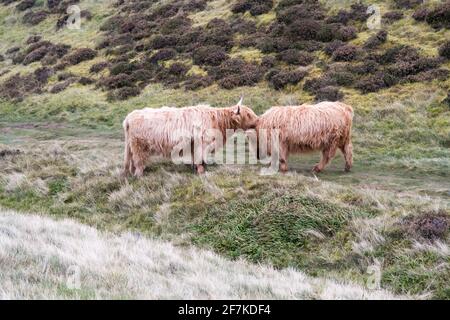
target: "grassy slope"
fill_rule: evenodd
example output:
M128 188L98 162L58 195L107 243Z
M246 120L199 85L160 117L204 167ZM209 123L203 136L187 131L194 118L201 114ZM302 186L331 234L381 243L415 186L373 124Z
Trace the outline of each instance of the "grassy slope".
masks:
M164 88L159 85L149 85L141 95L123 102L108 102L104 93L91 87L75 85L60 93L32 96L19 103L0 102L0 142L8 148L18 147L26 153L19 156L2 158L0 164L0 205L21 210L73 217L98 227L113 230L133 229L178 241L199 244L231 257L243 256L253 261L267 261L278 267L297 266L311 274L350 279L363 284L367 278L366 269L376 259L384 258L382 285L400 293L420 294L430 292L436 297L449 298L448 279L449 273L448 237L432 244L398 230L405 216L414 216L426 212L449 208L450 136L450 109L441 103L450 85L448 80L444 82L419 83L399 86L366 96L348 89L344 100L356 110L354 136L356 169L349 176L342 173L341 159L337 159L329 170L316 179L308 173L318 155L291 158L291 167L296 172L287 176L263 177L257 175L259 168L214 167L206 180L189 174L189 169L158 165L148 172L148 180L124 182L117 178L121 155L120 122L130 110L146 106L153 107L168 105L181 106L207 102L217 106L231 105L244 92L247 103L259 113L276 104L292 104L311 101L312 97L295 87L277 93L266 85L225 91L214 86L195 92ZM82 34L74 31L49 32L56 21L49 21L34 28L24 28L19 21L9 25L1 18L0 32L5 48L22 41L31 33L41 33L54 42L62 42L77 46L93 46L99 38L97 27L108 13L109 1L82 2L97 15L83 27ZM420 46L430 56L436 55L436 48L450 35L448 31L435 32L428 26L406 18L388 27L390 37L397 42ZM194 20L201 25L218 14L226 18L229 13L226 1L212 1L208 10L196 16ZM57 126L38 128L10 124L14 122L59 122ZM75 66L75 73L84 74L95 60ZM2 17L18 15L10 8L1 6L0 13ZM14 66L13 71L32 70L38 66L32 64L25 67ZM234 54L254 58L259 52L238 52ZM274 15L269 14L257 18L266 24ZM363 42L369 35L362 33L355 42ZM2 62L1 68L13 68ZM385 1L377 1L386 9Z
M359 286L335 282L325 279L314 279L292 269L280 271L267 267L253 265L243 261L229 261L211 252L189 248L180 248L163 241L143 237L138 234L127 233L118 235L106 234L69 220L58 221L35 215L23 215L3 210L0 215L0 227L3 231L0 238L1 248L0 254L2 258L0 264L4 271L0 276L0 297L6 299L158 299L365 299L385 299L402 298L381 290L369 291Z

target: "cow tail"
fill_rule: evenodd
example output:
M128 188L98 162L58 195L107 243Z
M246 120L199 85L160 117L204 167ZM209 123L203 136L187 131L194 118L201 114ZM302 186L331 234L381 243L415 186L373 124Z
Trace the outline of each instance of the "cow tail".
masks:
M129 124L127 120L128 119L126 119L123 124L125 140L124 162L124 166L123 171L124 176L128 176L126 175L133 173L131 172L132 162L132 158L131 143L129 140Z

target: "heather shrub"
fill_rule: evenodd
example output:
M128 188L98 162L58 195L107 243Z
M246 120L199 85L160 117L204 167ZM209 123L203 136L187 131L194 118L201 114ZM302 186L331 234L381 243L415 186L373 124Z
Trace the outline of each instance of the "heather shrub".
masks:
M177 53L174 49L170 48L165 48L159 50L150 57L150 62L155 63L159 62L160 61L164 61L169 60L173 58L177 55Z
M278 59L289 64L305 66L310 64L314 59L313 55L307 52L301 51L294 49L290 49L280 53L278 56Z
M357 54L357 47L353 45L347 45L340 46L334 51L332 56L333 60L338 61L350 61L356 58Z
M214 45L210 45L212 46L207 46L201 47L194 51L193 56L193 60L195 64L200 65L205 65L218 66L224 61L228 59L228 55L222 47Z
M355 27L351 26L344 26L340 28L339 28L335 36L338 40L347 41L354 39L357 37L357 30Z
M90 60L96 57L97 53L95 50L88 48L79 48L81 49L77 49L68 55L64 57L64 61L69 64L71 65L75 65L80 63L84 61Z
M212 78L208 76L190 76L185 82L185 88L188 90L196 90L210 86L213 82Z
M47 12L43 11L39 11L33 12L34 11L29 11L25 13L22 19L22 22L25 24L32 25L32 26L36 25L40 23L47 18L48 15Z
M420 8L416 9L412 16L416 21L425 21L425 20L427 16L429 11L427 7L423 6L424 7L418 7Z
M402 9L410 9L415 7L423 3L423 0L394 0L394 3L397 8Z
M386 83L385 85L383 74L378 73L374 75L369 75L361 79L356 83L355 87L360 90L364 93L375 92L380 90L381 89L386 87Z
M450 28L450 1L448 0L447 1L443 3L438 5L434 8L429 11L425 19L428 24L435 28Z
M342 99L344 95L343 94L337 87L327 86L328 87L319 88L316 93L316 100L317 102L326 101L338 101Z
M28 37L26 41L26 44L30 44L35 43L40 41L42 37L39 35L32 35Z
M120 74L112 76L111 76L104 78L100 80L99 85L108 89L115 89L125 87L133 86L133 80L131 76L126 74Z
M391 11L386 13L382 16L382 18L384 23L391 23L401 19L405 16L403 14L401 11Z
M125 74L130 74L134 71L138 69L138 67L136 63L124 62L120 62L110 67L110 74L112 75L116 75L124 73Z
M442 58L443 57L447 59L450 59L450 41L446 41L439 49L439 54Z
M335 40L327 44L324 48L325 53L326 53L331 56L332 56L337 49L345 45L345 43L339 40Z
M249 12L254 16L269 12L272 9L273 5L273 0L239 0L232 6L231 11L234 13L243 13L247 11L251 11Z
M217 81L219 79L219 85L225 89L229 89L240 86L250 86L255 84L259 82L262 78L263 74L261 69L256 65L246 62L243 59L237 58L235 59L229 59L225 61L219 66L213 68L212 73Z
M296 85L306 76L307 72L302 70L294 70L292 71L288 70L274 70L268 73L267 79L274 89L279 90L284 88L288 85Z
M370 49L375 48L384 43L387 41L388 33L387 31L383 30L382 30L373 35L365 42L364 47Z
M108 100L125 100L131 97L132 97L136 96L140 94L140 90L138 87L134 86L126 86L128 87L123 87L108 93Z
M36 0L23 0L18 4L16 5L16 9L19 11L24 11L34 6Z
M110 67L110 63L106 61L102 61L104 62L99 62L91 66L89 72L92 73L96 73L100 72L106 68Z

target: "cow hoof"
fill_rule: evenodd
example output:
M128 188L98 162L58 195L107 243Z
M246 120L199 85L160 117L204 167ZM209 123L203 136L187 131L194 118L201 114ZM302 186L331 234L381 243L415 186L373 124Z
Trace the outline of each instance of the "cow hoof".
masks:
M344 171L347 173L351 172L351 168L347 167L346 167Z
M320 173L322 170L317 166L315 166L312 170L312 172L316 173Z
M205 168L202 166L198 166L197 169L197 174L201 175L205 173Z

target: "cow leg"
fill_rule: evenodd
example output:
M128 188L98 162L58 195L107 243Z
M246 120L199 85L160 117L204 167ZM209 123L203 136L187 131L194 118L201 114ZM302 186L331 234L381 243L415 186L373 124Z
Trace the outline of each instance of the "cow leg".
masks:
M137 141L133 141L131 147L132 156L132 160L130 166L130 171L137 177L142 177L144 173L145 165L147 157L147 153L146 146L141 143L143 142Z
M349 142L344 145L344 146L340 148L344 156L345 160L345 171L349 173L353 165L353 151L352 144L353 143Z
M288 154L289 156L288 145L285 143L281 143L280 146L280 170L282 173L286 173L288 170Z
M331 147L328 147L322 150L322 156L320 161L313 169L314 172L319 173L325 168L334 156L335 156L337 147L336 145L332 145Z

